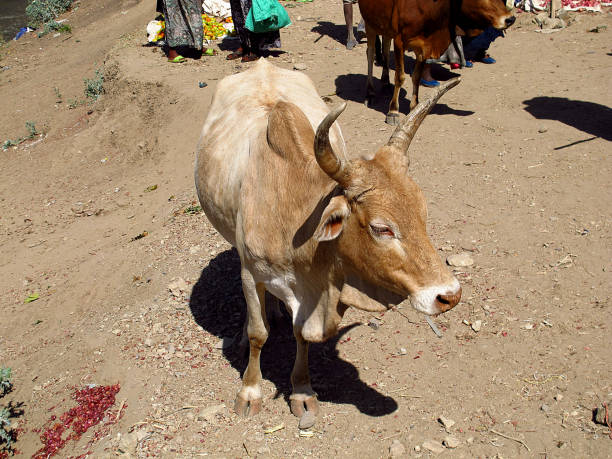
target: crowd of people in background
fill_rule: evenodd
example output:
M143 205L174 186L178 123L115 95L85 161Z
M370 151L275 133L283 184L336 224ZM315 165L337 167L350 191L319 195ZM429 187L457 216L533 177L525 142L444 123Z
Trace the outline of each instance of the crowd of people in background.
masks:
M172 63L180 63L185 61L187 57L200 58L203 49L202 0L157 0L157 11L163 13L165 20L167 55L168 61ZM440 58L427 60L420 83L422 86L434 87L440 84L431 74L432 63L447 63L453 69L473 66L473 62L492 64L496 62L488 53L488 48L496 38L503 36L503 32L490 27L476 37L456 37L447 50ZM252 5L252 0L229 0L234 27L240 40L240 47L226 56L228 60L241 59L242 62L250 62L266 54L269 50L281 47L280 32L277 30L264 33L255 33L245 28L245 22ZM351 51L358 43L354 31L354 21L353 6L359 0L343 0L343 10L347 33L346 48ZM377 63L381 60L380 41L377 37L376 45ZM363 20L357 29L364 31Z

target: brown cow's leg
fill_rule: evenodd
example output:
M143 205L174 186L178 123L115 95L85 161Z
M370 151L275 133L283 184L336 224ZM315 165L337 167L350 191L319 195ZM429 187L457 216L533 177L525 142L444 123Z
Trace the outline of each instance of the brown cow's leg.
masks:
M249 270L243 269L241 274L244 294L247 304L247 332L250 346L249 361L242 380L242 387L236 398L234 409L238 414L243 416L256 414L261 410L262 398L260 384L261 379L260 360L261 350L267 339L269 331L265 308L265 286L261 284L256 284Z
M368 77L367 78L366 94L365 103L366 107L370 106L373 102L375 96L375 92L372 80L375 49L375 44L376 36L375 32L366 25L367 47Z
M386 118L386 123L392 125L399 125L399 94L405 80L404 69L404 51L403 44L400 38L396 37L394 40L394 54L396 70L395 71L395 83L393 95L391 100Z
M410 104L410 110L414 109L418 103L418 94L420 83L422 77L424 65L424 61L422 56L416 56L415 66L412 75L413 92Z
M293 329L297 344L296 358L291 376L293 390L290 397L291 403L291 411L295 416L300 417L303 415L305 410L312 412L316 415L318 411L318 403L315 392L312 389L310 382L308 363L308 359L309 343L302 338L301 331Z
M389 38L383 37L382 42L382 48L381 53L382 63L383 71L382 69L381 81L384 86L390 86L389 71L389 55L390 51L391 39Z

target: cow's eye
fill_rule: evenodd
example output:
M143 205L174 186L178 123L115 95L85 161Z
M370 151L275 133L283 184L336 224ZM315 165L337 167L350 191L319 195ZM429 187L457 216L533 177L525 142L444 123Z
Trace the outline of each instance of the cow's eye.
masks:
M371 223L370 226L371 231L374 236L381 237L395 237L395 233L393 231L389 226L381 224L375 224Z

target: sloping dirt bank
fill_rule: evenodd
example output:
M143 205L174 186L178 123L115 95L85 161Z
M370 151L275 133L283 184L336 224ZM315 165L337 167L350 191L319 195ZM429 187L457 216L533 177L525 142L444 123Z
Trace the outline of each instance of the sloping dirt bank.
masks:
M424 122L411 148L411 173L428 198L430 233L442 257L468 251L475 264L456 270L465 292L461 305L436 320L444 338L437 338L420 315L409 311L383 314L380 328L367 327L372 315L349 310L340 337L312 348L312 378L323 407L312 437L300 437L287 403L294 345L288 322L277 325L262 355L266 409L253 419L240 419L230 412L244 362L219 340L240 332L244 311L237 257L196 208L192 172L195 147L217 80L250 66L224 60L224 53L179 65L168 64L158 49L145 46L144 27L155 14L152 2L84 2L67 15L73 34L38 38L33 33L2 49L0 80L0 142L26 135L25 123L31 120L44 135L0 152L0 365L13 368L14 391L0 402L24 403L15 421L22 430L16 446L26 457L42 447L35 429L74 406L72 391L90 384L122 385L106 428L93 428L77 442L69 442L59 456L127 454L140 457L344 456L381 458L398 439L408 455L427 456L424 441L440 442L450 433L459 440L459 448L442 453L450 457L534 456L542 453L555 457L609 457L611 443L605 427L592 423L592 409L612 397L612 369L610 365L611 156L610 13L576 14L570 26L552 34L537 33L529 15L521 14L514 28L490 48L498 63L457 71L464 77ZM286 69L302 63L322 95L350 102L340 121L349 148L365 153L380 146L392 131L383 121L389 93L371 110L362 105L365 83L365 43L350 52L343 48L342 3L317 1L288 8L294 24L282 32L283 53L271 60ZM83 78L94 78L96 68L105 73L104 94L96 103L83 103ZM436 420L441 414L455 421L448 433ZM446 80L453 73L439 66L433 75ZM268 435L263 430L282 424L284 428ZM40 299L23 303L34 292ZM481 320L479 332L469 326Z

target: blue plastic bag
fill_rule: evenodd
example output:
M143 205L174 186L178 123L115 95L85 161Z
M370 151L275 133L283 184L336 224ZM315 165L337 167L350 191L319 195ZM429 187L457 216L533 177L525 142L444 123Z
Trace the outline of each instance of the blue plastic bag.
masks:
M15 37L14 40L18 40L20 38L26 33L33 31L34 30L28 27L23 27L21 28L20 28Z
M252 0L252 6L245 20L245 27L252 32L257 33L263 33L278 30L291 24L290 19L286 11L280 3L276 0Z

